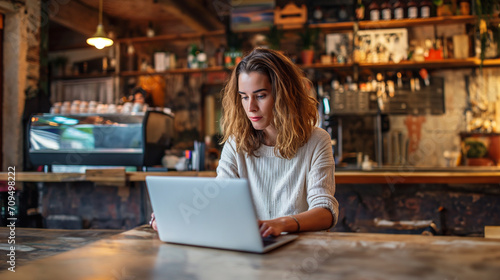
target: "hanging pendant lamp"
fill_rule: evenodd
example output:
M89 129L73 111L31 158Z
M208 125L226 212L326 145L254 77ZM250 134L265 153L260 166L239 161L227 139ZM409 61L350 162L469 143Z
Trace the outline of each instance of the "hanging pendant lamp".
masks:
M99 24L98 24L96 33L90 38L89 38L85 41L90 45L94 46L98 49L102 49L109 46L113 45L113 40L107 37L102 24L102 4L103 0L100 0L99 9Z

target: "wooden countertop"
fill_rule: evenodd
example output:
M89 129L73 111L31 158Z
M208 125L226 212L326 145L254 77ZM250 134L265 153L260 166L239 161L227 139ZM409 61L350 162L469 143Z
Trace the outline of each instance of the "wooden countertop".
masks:
M96 229L88 230L72 230L50 229L28 228L16 228L15 231L16 250L15 255L17 264L25 264L35 260L55 255L81 247L104 238L107 238L120 233L125 230ZM2 257L9 253L8 249L12 244L7 244L10 233L10 228L6 227L0 227L0 246L2 254L0 265L0 272L6 271L10 266Z
M489 279L497 279L500 274L500 239L405 235L350 233L330 233L326 232L304 233L295 241L265 254L257 254L162 243L151 228L144 226L116 235L108 236L85 246L52 256L32 261L16 260L15 273L3 269L0 273L0 279L15 279L19 280L36 279L295 279ZM6 247L8 228L0 228L2 247ZM16 239L17 253L25 249L26 239ZM21 237L24 233L24 229L18 228L15 234ZM5 263L6 253L2 253L1 261ZM57 234L50 234L56 238Z
M500 184L500 169L490 169L482 171L478 169L472 172L466 170L456 169L448 171L444 169L436 171L418 170L409 171L406 169L401 171L387 170L361 171L349 171L337 170L335 174L336 184L399 184L422 183L470 184ZM112 177L106 175L106 171L100 169L101 175L92 175L92 177L83 173L54 173L32 172L16 172L15 178L16 182L72 182L81 181L108 182L112 184L115 181L120 181L120 178ZM144 181L147 175L154 176L188 176L215 177L216 173L212 171L205 171L201 172L123 172L124 176L123 181L136 182ZM5 171L0 174L0 181L8 181L8 175Z

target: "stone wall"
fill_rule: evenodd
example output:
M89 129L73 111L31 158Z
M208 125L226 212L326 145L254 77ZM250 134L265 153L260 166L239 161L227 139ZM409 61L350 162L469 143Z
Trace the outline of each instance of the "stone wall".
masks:
M414 166L446 166L447 162L443 155L444 151L460 151L460 141L459 132L466 131L465 110L471 109L466 79L469 78L471 100L477 99L478 94L486 97L490 104L500 100L500 68L496 67L489 68L470 68L439 70L428 71L432 76L445 78L445 115L405 116L390 116L390 129L389 134L395 132L402 132L404 138L408 140L408 150L406 162ZM409 29L410 38L417 40L440 38L448 38L454 35L466 33L465 26L461 25L425 26Z
M471 99L474 100L477 93L480 92L488 99L489 104L500 101L500 90L497 89L500 85L500 68L484 68L482 72L477 69L465 69L459 70L455 69L436 71L431 74L435 76L444 78L445 82L445 115L403 116L390 116L391 132L400 131L409 142L407 161L411 166L424 166L428 167L437 166L446 166L447 162L443 155L444 151L460 151L460 138L459 133L466 131L465 111L470 109L470 100L467 89L466 80L467 78L470 84L480 86L471 86Z
M41 12L40 0L26 0L24 4L21 2L11 6L1 5L5 13L4 36L4 73L3 104L2 108L3 120L3 144L2 151L3 155L2 170L6 170L7 166L17 166L19 171L23 164L23 132L22 118L26 97L25 91L30 87L34 88L38 87L40 58L40 24L41 20L40 16Z

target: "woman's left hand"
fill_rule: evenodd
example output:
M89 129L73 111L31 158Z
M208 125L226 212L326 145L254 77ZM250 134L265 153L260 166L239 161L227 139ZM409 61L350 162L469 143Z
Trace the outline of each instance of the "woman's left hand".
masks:
M285 225L281 220L279 217L278 219L268 220L259 220L258 223L260 231L262 237L267 237L270 235L274 236L278 236L284 231Z
M151 214L151 219L149 223L152 228L156 231L158 231L157 226L157 225L154 213Z

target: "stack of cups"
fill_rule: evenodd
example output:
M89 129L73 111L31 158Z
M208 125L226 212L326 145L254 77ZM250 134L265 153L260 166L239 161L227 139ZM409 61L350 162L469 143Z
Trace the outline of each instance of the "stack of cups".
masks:
M88 105L88 112L89 114L93 114L96 113L96 109L97 103L96 101L90 101Z
M70 113L70 109L71 103L69 101L66 101L62 104L61 108L60 113L64 115L64 114L68 114Z
M50 109L50 114L60 114L61 112L61 108L62 104L61 102L58 102L54 103L52 107Z
M81 101L80 103L79 112L82 113L88 113L88 102L86 101Z

